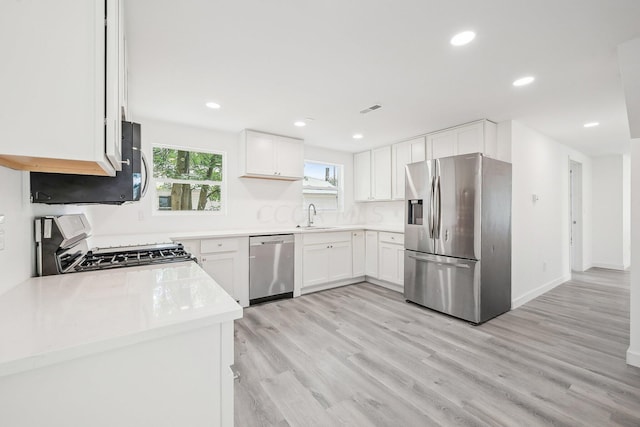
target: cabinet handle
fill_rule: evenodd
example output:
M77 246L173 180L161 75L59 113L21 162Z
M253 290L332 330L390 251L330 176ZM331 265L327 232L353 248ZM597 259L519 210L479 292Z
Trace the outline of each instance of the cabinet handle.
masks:
M222 243L218 243L218 247L221 247L223 244Z

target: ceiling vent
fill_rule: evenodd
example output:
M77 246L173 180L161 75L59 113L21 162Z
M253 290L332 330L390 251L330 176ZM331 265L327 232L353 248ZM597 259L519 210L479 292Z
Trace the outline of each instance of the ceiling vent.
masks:
M368 113L379 109L383 107L382 106L378 104L375 104L359 112L362 114L366 114Z

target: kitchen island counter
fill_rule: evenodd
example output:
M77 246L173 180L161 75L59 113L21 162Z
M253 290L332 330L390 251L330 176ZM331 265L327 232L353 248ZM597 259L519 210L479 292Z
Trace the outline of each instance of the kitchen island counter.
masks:
M232 378L230 366L233 362L233 320L242 317L242 308L193 261L170 264L135 267L33 278L24 282L0 296L0 396L4 408L0 414L0 425L51 425L52 420L66 420L68 425L232 425L233 415ZM181 414L172 414L171 404L181 406ZM23 411L28 401L37 411ZM143 404L136 398L141 392L146 395ZM139 418L156 422L133 422Z

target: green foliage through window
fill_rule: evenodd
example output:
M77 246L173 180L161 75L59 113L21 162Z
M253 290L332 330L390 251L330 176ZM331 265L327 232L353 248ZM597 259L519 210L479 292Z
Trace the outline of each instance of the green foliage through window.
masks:
M155 179L156 186L157 209L164 211L220 211L222 207L223 154L192 151L166 147L153 147L153 175Z

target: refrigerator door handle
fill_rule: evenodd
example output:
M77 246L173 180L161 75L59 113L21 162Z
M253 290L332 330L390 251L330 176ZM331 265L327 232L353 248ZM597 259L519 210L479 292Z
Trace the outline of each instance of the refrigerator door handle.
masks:
M421 256L412 254L407 254L408 257L417 261L430 262L440 266L447 265L445 266L450 266L458 268L465 268L467 269L472 268L472 265L461 260L451 261L445 261L441 259L443 258L436 259L425 256Z
M436 200L435 204L437 207L437 212L436 217L434 220L434 236L436 239L440 239L441 219L442 210L441 207L441 195L440 176L438 175L436 179L435 191L437 194L437 196L434 194Z
M435 189L435 179L432 179L431 186L431 190L429 204L428 220L429 226L429 237L433 239L434 229L434 212L435 208L434 203L435 203L434 199Z

